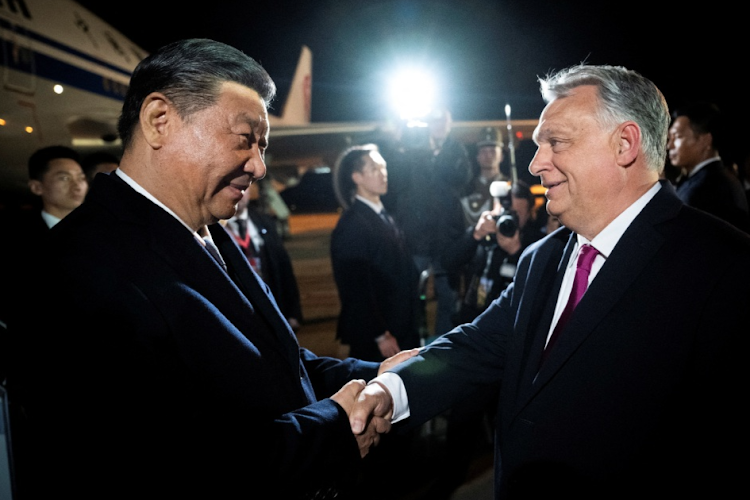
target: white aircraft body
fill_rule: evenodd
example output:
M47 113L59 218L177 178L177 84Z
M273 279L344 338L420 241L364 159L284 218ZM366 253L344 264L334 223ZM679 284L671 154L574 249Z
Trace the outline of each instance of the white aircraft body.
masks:
M0 90L0 185L4 192L27 191L27 160L34 150L47 145L62 144L83 150L112 148L119 152L116 125L125 92L133 69L146 54L141 48L89 11L70 0L6 0L0 3L0 71L2 75Z

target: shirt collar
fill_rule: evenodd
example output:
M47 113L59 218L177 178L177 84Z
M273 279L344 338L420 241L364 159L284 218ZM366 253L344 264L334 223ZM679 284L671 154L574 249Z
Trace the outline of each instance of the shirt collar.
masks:
M384 208L382 202L378 204L376 204L369 200L359 195L356 195L355 197L367 205L378 214L380 214Z
M152 195L120 169L119 168L115 170L115 174L117 175L135 190L163 209L179 221L189 230L192 232L194 231L170 209Z
M61 218L59 218L49 213L42 209L41 214L42 218L47 225L50 229L59 222L61 221Z
M698 172L704 167L710 163L721 160L721 157L717 155L711 158L705 160L696 165L693 169L688 175L687 177L689 178L693 176Z
M661 184L657 181L651 188L617 217L590 241L579 234L576 234L577 240L577 247L574 251L573 258L569 261L569 265L575 265L580 247L585 244L590 244L596 248L600 255L606 259L610 255L617 243L629 226L653 197L661 188Z
M176 219L196 237L202 243L204 237L198 231L194 231L170 209L147 191L134 180L119 168L118 168L113 172L136 191L141 194L171 215ZM207 237L211 239L210 232L206 230Z

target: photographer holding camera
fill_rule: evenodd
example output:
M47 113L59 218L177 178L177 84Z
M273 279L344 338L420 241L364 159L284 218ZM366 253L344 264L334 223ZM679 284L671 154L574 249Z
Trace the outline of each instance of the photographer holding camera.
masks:
M533 222L535 201L528 185L521 180L511 186L509 182L500 182L492 183L491 191L495 201L495 206L492 211L484 212L475 226L468 229L463 242L444 254L443 265L448 269L455 268L468 263L471 274L456 321L457 324L471 321L485 309L506 287L512 281L518 259L522 251L532 243L542 238L544 234Z

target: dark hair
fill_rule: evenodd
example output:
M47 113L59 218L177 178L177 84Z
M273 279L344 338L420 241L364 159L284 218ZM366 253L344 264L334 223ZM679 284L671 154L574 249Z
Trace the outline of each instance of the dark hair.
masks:
M365 163L365 157L369 155L372 151L378 152L378 147L374 144L352 146L344 151L339 157L334 168L333 181L335 194L341 206L346 209L351 205L357 190L357 186L352 179L353 172L361 171Z
M687 104L675 109L672 114L673 120L681 116L688 118L690 122L690 128L697 134L703 134L710 133L712 136L712 145L717 151L721 151L725 145L724 141L725 137L725 125L722 114L719 108L715 103L700 101Z
M117 155L104 151L98 151L85 156L81 163L83 170L88 178L96 166L102 163L114 163L119 165L120 159Z
M221 84L228 82L238 83L256 91L268 106L276 94L276 86L264 68L253 59L234 47L208 39L187 39L165 45L141 61L133 72L118 123L118 131L124 148L128 147L132 139L133 131L138 123L141 108L147 96L154 92L161 92L170 100L183 119L214 104L219 96Z
M28 169L29 179L36 180L41 180L44 175L49 169L49 164L52 160L59 159L71 159L81 164L80 156L76 151L68 147L60 145L55 145L39 149L32 154L28 161Z

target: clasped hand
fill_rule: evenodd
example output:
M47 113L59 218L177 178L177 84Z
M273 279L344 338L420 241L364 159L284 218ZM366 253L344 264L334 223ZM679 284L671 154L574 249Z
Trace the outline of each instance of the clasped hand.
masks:
M361 457L365 458L372 446L377 446L380 441L381 435L390 431L393 411L393 401L389 392L384 387L377 383L367 385L363 379L349 381L336 393L331 398L345 410L349 418L352 431L357 441ZM418 353L419 348L403 351L383 361L378 371L378 375L401 362L412 357Z

